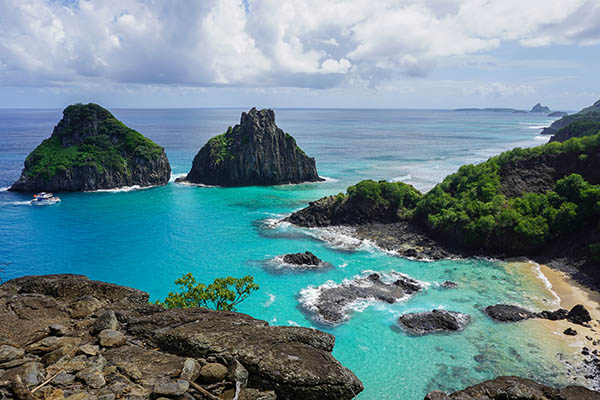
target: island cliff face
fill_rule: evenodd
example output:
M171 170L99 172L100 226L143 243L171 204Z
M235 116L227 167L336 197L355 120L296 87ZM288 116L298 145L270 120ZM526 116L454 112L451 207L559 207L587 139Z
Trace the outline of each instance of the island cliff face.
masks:
M133 185L148 186L163 185L168 183L171 171L164 149L134 130L127 127L119 121L107 110L96 104L73 104L63 111L63 118L56 126L50 138L43 141L25 160L25 166L20 177L11 187L10 191L28 192L48 191L52 192L71 191L83 191L114 188Z
M363 390L363 385L352 372L341 365L331 354L335 339L332 335L312 329L287 326L273 326L244 314L196 308L166 310L158 305L148 303L148 294L138 290L92 280L80 275L25 276L0 285L0 398L34 399L17 393L26 393L46 380L52 378L36 395L46 399L81 399L216 398L231 399L237 393L239 399L341 399L352 399Z
M208 141L194 158L192 168L186 177L177 181L201 184L221 186L237 186L270 185L322 181L317 172L314 158L308 157L296 143L294 138L277 127L273 110L267 109L259 110L253 108L248 112L242 113L240 124L228 129L226 133L214 137Z
M541 134L544 135L555 135L551 139L551 141L557 141L561 142L567 140L572 137L594 134L600 129L600 99L597 102L590 106L583 109L577 113L565 116L552 123L550 127L544 128Z

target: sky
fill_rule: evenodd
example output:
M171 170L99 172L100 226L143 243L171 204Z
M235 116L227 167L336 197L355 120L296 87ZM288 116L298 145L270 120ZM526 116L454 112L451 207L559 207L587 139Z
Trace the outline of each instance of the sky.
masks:
M600 100L600 0L163 0L0 0L0 108L61 108L74 102L96 102L107 107L160 108L199 107L224 107L409 108L508 107L528 109L539 101L555 110L576 110Z

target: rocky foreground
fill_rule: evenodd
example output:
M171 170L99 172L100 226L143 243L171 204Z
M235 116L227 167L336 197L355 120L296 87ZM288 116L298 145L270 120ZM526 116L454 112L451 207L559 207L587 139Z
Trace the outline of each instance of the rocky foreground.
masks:
M363 390L362 384L353 373L341 365L331 354L334 344L334 336L316 330L298 327L275 327L244 314L202 309L167 309L148 303L148 294L138 290L91 280L81 275L51 275L18 278L0 285L0 398L69 400L126 398L131 399L161 398L188 399L351 399Z
M308 157L298 145L293 137L285 132L276 125L274 112L270 109L257 110L253 107L250 111L242 113L240 123L222 134L212 138L203 146L195 157L190 171L185 178L179 178L177 182L222 186L237 186L270 185L324 181L318 175L314 158Z
M73 104L63 111L63 117L56 126L50 138L46 139L26 158L24 168L20 177L8 190L20 192L38 192L87 191L137 185L142 186L166 185L170 179L171 169L164 149L118 120L107 110L96 104Z

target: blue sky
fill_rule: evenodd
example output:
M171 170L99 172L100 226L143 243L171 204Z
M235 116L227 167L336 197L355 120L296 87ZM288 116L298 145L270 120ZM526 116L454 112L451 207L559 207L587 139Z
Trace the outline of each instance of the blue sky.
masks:
M167 2L144 0L65 1L47 0L0 0L0 108L44 107L61 108L70 103L94 101L109 107L298 107L420 108L497 107L529 108L539 101L556 110L575 110L599 100L598 76L600 61L600 0L327 0L172 0Z

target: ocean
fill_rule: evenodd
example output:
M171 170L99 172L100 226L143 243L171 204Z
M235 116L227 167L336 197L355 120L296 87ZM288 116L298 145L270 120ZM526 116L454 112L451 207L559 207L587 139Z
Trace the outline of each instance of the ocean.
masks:
M30 195L7 192L7 187L18 178L26 155L49 134L61 117L61 110L0 110L0 281L31 274L74 273L147 291L153 300L162 299L175 288L173 281L188 271L207 284L218 277L252 275L261 288L237 309L275 325L297 325L321 329L336 336L334 355L366 385L358 399L421 399L431 389L454 390L500 375L521 375L553 385L584 382L564 373L564 362L578 359L558 337L533 320L508 325L493 322L481 312L486 306L500 302L519 304L536 310L557 308L559 302L532 263L509 264L485 259L449 260L431 262L408 260L380 250L368 242L361 242L336 229L301 229L279 222L281 218L321 197L345 191L346 187L363 179L404 181L426 191L465 163L475 163L517 146L526 147L545 143L538 131L552 122L546 115L428 110L275 109L277 125L295 137L300 147L317 161L317 169L326 182L268 187L220 188L175 184L173 178L187 174L197 150L211 137L238 123L242 109L111 109L118 119L165 147L174 173L167 186L145 189L131 188L83 193L61 193L62 202L54 206L36 207L29 205ZM425 290L396 305L367 302L353 304L350 320L336 327L321 325L309 311L323 285L336 285L370 271L401 272L425 283ZM429 310L439 308L470 314L472 323L459 333L412 336L397 327L396 320L403 313ZM334 267L321 271L291 271L279 267L273 259L279 255L309 250ZM454 290L439 287L447 279L459 284Z

